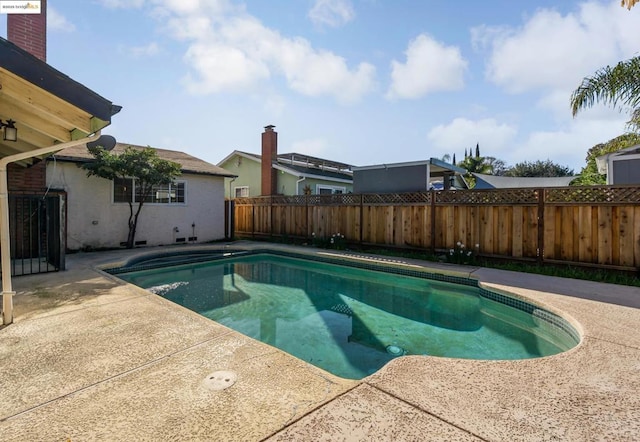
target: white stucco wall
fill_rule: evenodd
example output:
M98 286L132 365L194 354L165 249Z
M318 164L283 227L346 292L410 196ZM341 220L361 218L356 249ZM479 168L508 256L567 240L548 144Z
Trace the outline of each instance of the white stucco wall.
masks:
M67 249L78 250L85 248L105 248L120 247L120 243L127 241L129 209L128 203L113 203L112 191L112 182L99 177L87 177L85 171L73 163L51 162L47 166L47 184L53 189L64 189L67 193ZM170 205L144 203L139 219L135 237L136 241L146 241L148 246L175 244L177 238L185 238L188 244L188 237L197 236L197 242L205 242L224 238L224 178L206 175L193 175L183 174L177 180L186 182L186 203ZM174 227L178 228L179 232L174 232Z

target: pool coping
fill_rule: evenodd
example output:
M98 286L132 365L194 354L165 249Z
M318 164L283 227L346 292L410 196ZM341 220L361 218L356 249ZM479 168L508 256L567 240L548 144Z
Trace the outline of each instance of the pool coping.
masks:
M477 280L491 291L503 291L534 303L569 320L583 338L578 346L559 355L524 361L476 361L426 357L400 357L363 381L343 382L294 361L288 356L237 336L235 332L202 320L198 315L115 279L103 271L105 263L125 262L128 257L157 252L154 248L68 256L69 270L58 274L25 276L16 279L16 324L0 330L0 369L5 373L22 372L20 386L0 380L8 408L14 395L30 404L18 414L0 413L0 436L9 441L36 435L36 439L82 439L91 436L124 436L138 433L140 440L177 436L190 440L202 440L217 431L225 431L228 440L356 440L379 439L414 440L428 433L433 440L632 440L640 431L640 333L637 329L640 309L597 301L616 292L633 304L640 291L634 288L405 259L368 257L351 252L329 251L270 244L274 249L345 256L350 255L392 265L427 268ZM180 358L187 353L211 357L206 346L217 341L216 349L234 345L236 350L219 357L240 371L242 381L211 401L200 396L184 398L178 393L186 387L201 395L190 375L204 369ZM125 331L132 355L115 363L104 359L105 371L86 371L88 352L105 344L95 340L100 331L82 324L94 324L98 315L108 312L109 325ZM43 347L38 343L54 332L59 334L56 341L63 355L82 364L62 367L53 359L49 368L38 368ZM55 287L62 297L77 292L78 304L59 302L57 297L37 299L39 308L29 312L23 307L36 298L38 287ZM124 409L122 401L126 391L148 391L147 408ZM151 313L179 320L170 330L148 319ZM184 329L212 337L190 345L184 342ZM183 416L181 425L166 427L152 415L165 418ZM228 247L265 248L265 243L241 242ZM43 400L37 391L46 378L50 391ZM85 386L78 387L73 380L91 375ZM142 324L155 334L142 334L136 327ZM246 352L251 356L239 365L237 358ZM174 382L149 385L160 377ZM288 408L292 412L284 420L279 413ZM226 395L237 395L234 402L224 402ZM215 419L219 413L227 419L226 425ZM107 410L109 427L95 419L104 419ZM180 406L164 404L169 396ZM122 314L115 314L119 304L125 309ZM87 342L73 340L86 335Z

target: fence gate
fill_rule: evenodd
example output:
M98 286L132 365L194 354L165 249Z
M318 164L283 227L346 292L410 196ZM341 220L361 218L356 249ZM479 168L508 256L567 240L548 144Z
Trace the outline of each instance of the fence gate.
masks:
M9 217L11 257L11 272L13 276L60 271L64 269L65 262L64 231L64 194L56 193L44 195L9 195Z

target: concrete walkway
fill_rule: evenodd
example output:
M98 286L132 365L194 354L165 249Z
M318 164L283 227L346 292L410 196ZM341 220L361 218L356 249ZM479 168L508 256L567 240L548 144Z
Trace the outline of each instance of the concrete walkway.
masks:
M360 381L343 380L276 349L244 336L163 299L97 270L106 263L120 262L134 255L159 252L158 248L71 255L67 256L67 272L16 277L15 323L0 330L0 441L82 441L86 440L321 441L446 441L486 440L491 441L637 441L640 434L640 289L487 269L456 267L412 260L374 258L379 261L472 274L488 286L526 298L570 320L583 335L579 346L558 356L519 361L481 361L415 356L397 358L373 375Z

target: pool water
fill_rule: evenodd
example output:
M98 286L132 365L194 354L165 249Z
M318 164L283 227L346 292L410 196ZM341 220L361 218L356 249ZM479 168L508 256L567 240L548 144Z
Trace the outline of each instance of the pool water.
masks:
M257 255L119 274L120 278L149 290L246 335L279 348L303 360L344 378L360 379L376 371L393 358L405 355L424 355L444 357L482 359L522 359L553 355L575 346L575 340L552 325L526 312L481 296L478 288L464 285L267 254Z

